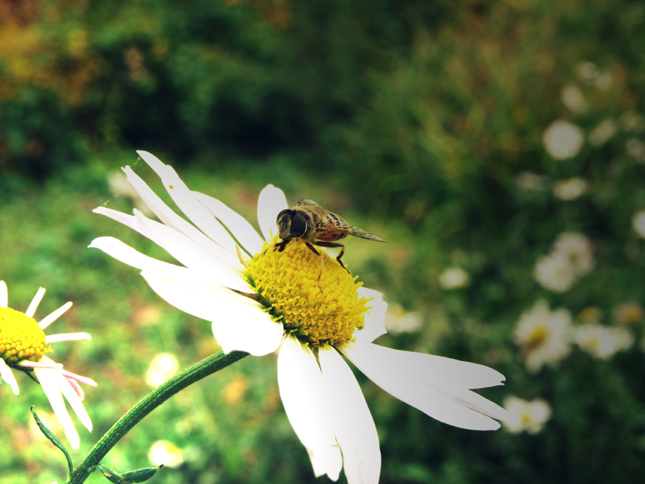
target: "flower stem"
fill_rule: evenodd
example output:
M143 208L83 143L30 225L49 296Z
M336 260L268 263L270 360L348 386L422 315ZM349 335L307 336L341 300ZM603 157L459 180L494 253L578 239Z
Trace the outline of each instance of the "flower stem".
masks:
M166 381L147 395L132 408L100 439L81 464L72 472L67 482L71 484L80 484L84 482L93 470L94 466L100 463L103 458L121 438L125 436L130 429L156 408L178 392L192 384L220 370L245 357L248 353L234 351L226 355L222 352L208 357L204 359Z

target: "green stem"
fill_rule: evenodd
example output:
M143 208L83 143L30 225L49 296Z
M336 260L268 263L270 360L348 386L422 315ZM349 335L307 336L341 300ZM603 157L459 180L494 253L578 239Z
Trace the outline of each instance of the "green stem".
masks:
M122 437L134 426L157 407L174 395L191 384L204 378L209 375L218 371L245 357L248 353L235 351L226 355L221 352L206 358L195 364L162 384L147 395L131 409L103 436L90 452L82 463L73 471L68 480L68 484L80 484L84 482L93 470L94 466L100 463L103 458Z

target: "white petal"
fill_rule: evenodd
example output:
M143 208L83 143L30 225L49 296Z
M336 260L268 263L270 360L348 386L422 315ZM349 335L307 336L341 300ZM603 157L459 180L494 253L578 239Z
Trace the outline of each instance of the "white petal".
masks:
M212 274L213 272L232 274L238 278L243 267L237 256L223 249L213 242L207 250L184 234L164 225L147 218L140 212L135 209L135 216L143 230L165 250L183 265L196 271Z
M59 370L45 369L40 369L36 368L34 371L40 382L44 392L48 399L58 419L62 426L63 430L73 449L78 449L80 445L80 440L77 432L66 409L59 385L59 380L55 377Z
M359 385L350 368L338 353L333 348L319 350L319 359L326 391L337 441L341 449L345 474L349 484L378 483L381 466L381 456L378 436L374 422Z
M59 388L64 396L67 400L81 422L89 431L92 431L93 426L91 420L84 407L80 397L79 396L68 380L61 375L59 375Z
M231 232L233 236L248 253L249 255L253 255L261 251L263 244L263 239L258 234L254 227L242 216L217 199L211 197L197 192L195 192L197 199Z
M361 342L370 343L380 336L386 333L384 321L388 305L384 300L381 292L363 287L361 287L357 290L359 297L363 297L369 299L373 299L367 304L371 307L365 316L364 323L364 329L355 332L356 340Z
M165 226L174 230L184 235L194 243L211 252L218 255L224 260L223 254L228 254L229 257L235 260L235 251L226 249L207 236L167 206L149 186L134 173L130 167L125 167L124 170L129 182L154 213ZM94 212L103 214L123 223L124 223L124 214L116 217L114 211L98 207ZM160 245L164 241L153 238L155 234L143 233ZM126 225L132 226L128 222Z
M8 308L8 289L6 284L4 280L0 281L0 307Z
M87 333L79 332L75 333L70 333L54 334L46 335L46 344L68 341L91 340L91 335Z
M1 357L0 359L0 376L6 383L10 385L15 395L19 395L19 390L17 382L13 373L11 369L5 362Z
M45 293L45 289L41 287L39 289L34 297L31 302L26 312L25 311L25 315L31 318L35 313L35 312Z
M112 237L100 237L93 240L89 246L91 248L97 248L114 258L126 264L139 269L173 274L177 271L183 274L183 271L190 271L190 269L160 261L145 255L137 251L119 240ZM232 271L230 272L223 271L203 272L191 272L191 277L194 279L204 280L244 292L251 292L250 288L240 276Z
M288 418L296 434L309 453L314 473L316 477L326 474L334 481L338 479L342 465L341 453L336 441L333 428L329 419L329 395L325 394L321 371L313 353L307 348L303 348L296 338L292 336L287 336L284 341L278 356L278 381L281 398Z
M62 306L41 320L38 324L41 329L45 329L46 328L55 321L63 314L69 310L73 304L72 302L68 302Z
M356 344L345 344L340 349L365 375L390 394L436 419L450 425L473 430L496 430L501 425L487 415L499 418L505 417L505 411L491 402L483 403L484 398L466 389L462 381L450 381L442 376L437 376L433 359L420 359L405 352L370 344ZM423 367L417 367L420 362Z
M212 322L213 333L225 353L235 350L244 351L256 356L263 356L276 350L279 346L283 331L282 325L274 322L270 315L264 311L262 306L257 302L214 283L194 278L188 269L177 268L172 273L146 270L142 271L142 275L154 291L170 304L187 313Z
M278 213L283 210L288 208L286 197L283 191L270 184L260 192L258 203L258 221L263 235L266 240L270 240L272 235L277 235L277 230L276 221Z
M225 354L235 350L246 352L255 356L263 356L276 351L280 344L284 330L283 325L273 321L268 314L260 311L248 310L241 311L232 309L226 317L222 317L217 320L212 321L212 330L215 337Z
M218 220L214 218L208 210L197 200L196 193L191 191L180 178L172 167L163 163L153 155L145 151L136 151L153 169L160 177L166 189L173 200L182 211L201 231L218 244L231 252L235 252L235 242L231 236Z

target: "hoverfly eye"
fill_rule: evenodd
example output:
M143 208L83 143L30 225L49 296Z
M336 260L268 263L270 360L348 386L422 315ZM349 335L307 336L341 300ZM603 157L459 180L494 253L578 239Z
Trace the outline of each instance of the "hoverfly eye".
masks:
M306 232L307 226L305 218L300 214L296 212L293 216L291 220L291 235L295 237L300 237Z

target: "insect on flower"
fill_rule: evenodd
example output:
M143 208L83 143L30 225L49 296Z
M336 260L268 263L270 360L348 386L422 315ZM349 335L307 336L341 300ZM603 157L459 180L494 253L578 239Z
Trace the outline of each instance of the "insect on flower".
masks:
M307 199L302 199L292 208L283 210L278 214L276 222L279 229L279 235L282 241L275 246L281 252L292 239L301 239L313 253L320 257L321 265L319 281L323 270L324 260L314 246L333 248L341 248L340 254L336 258L340 265L349 272L341 260L345 250L345 245L335 242L349 235L379 242L387 242L387 240L357 227L349 224L342 218L336 214L321 207L317 202Z

